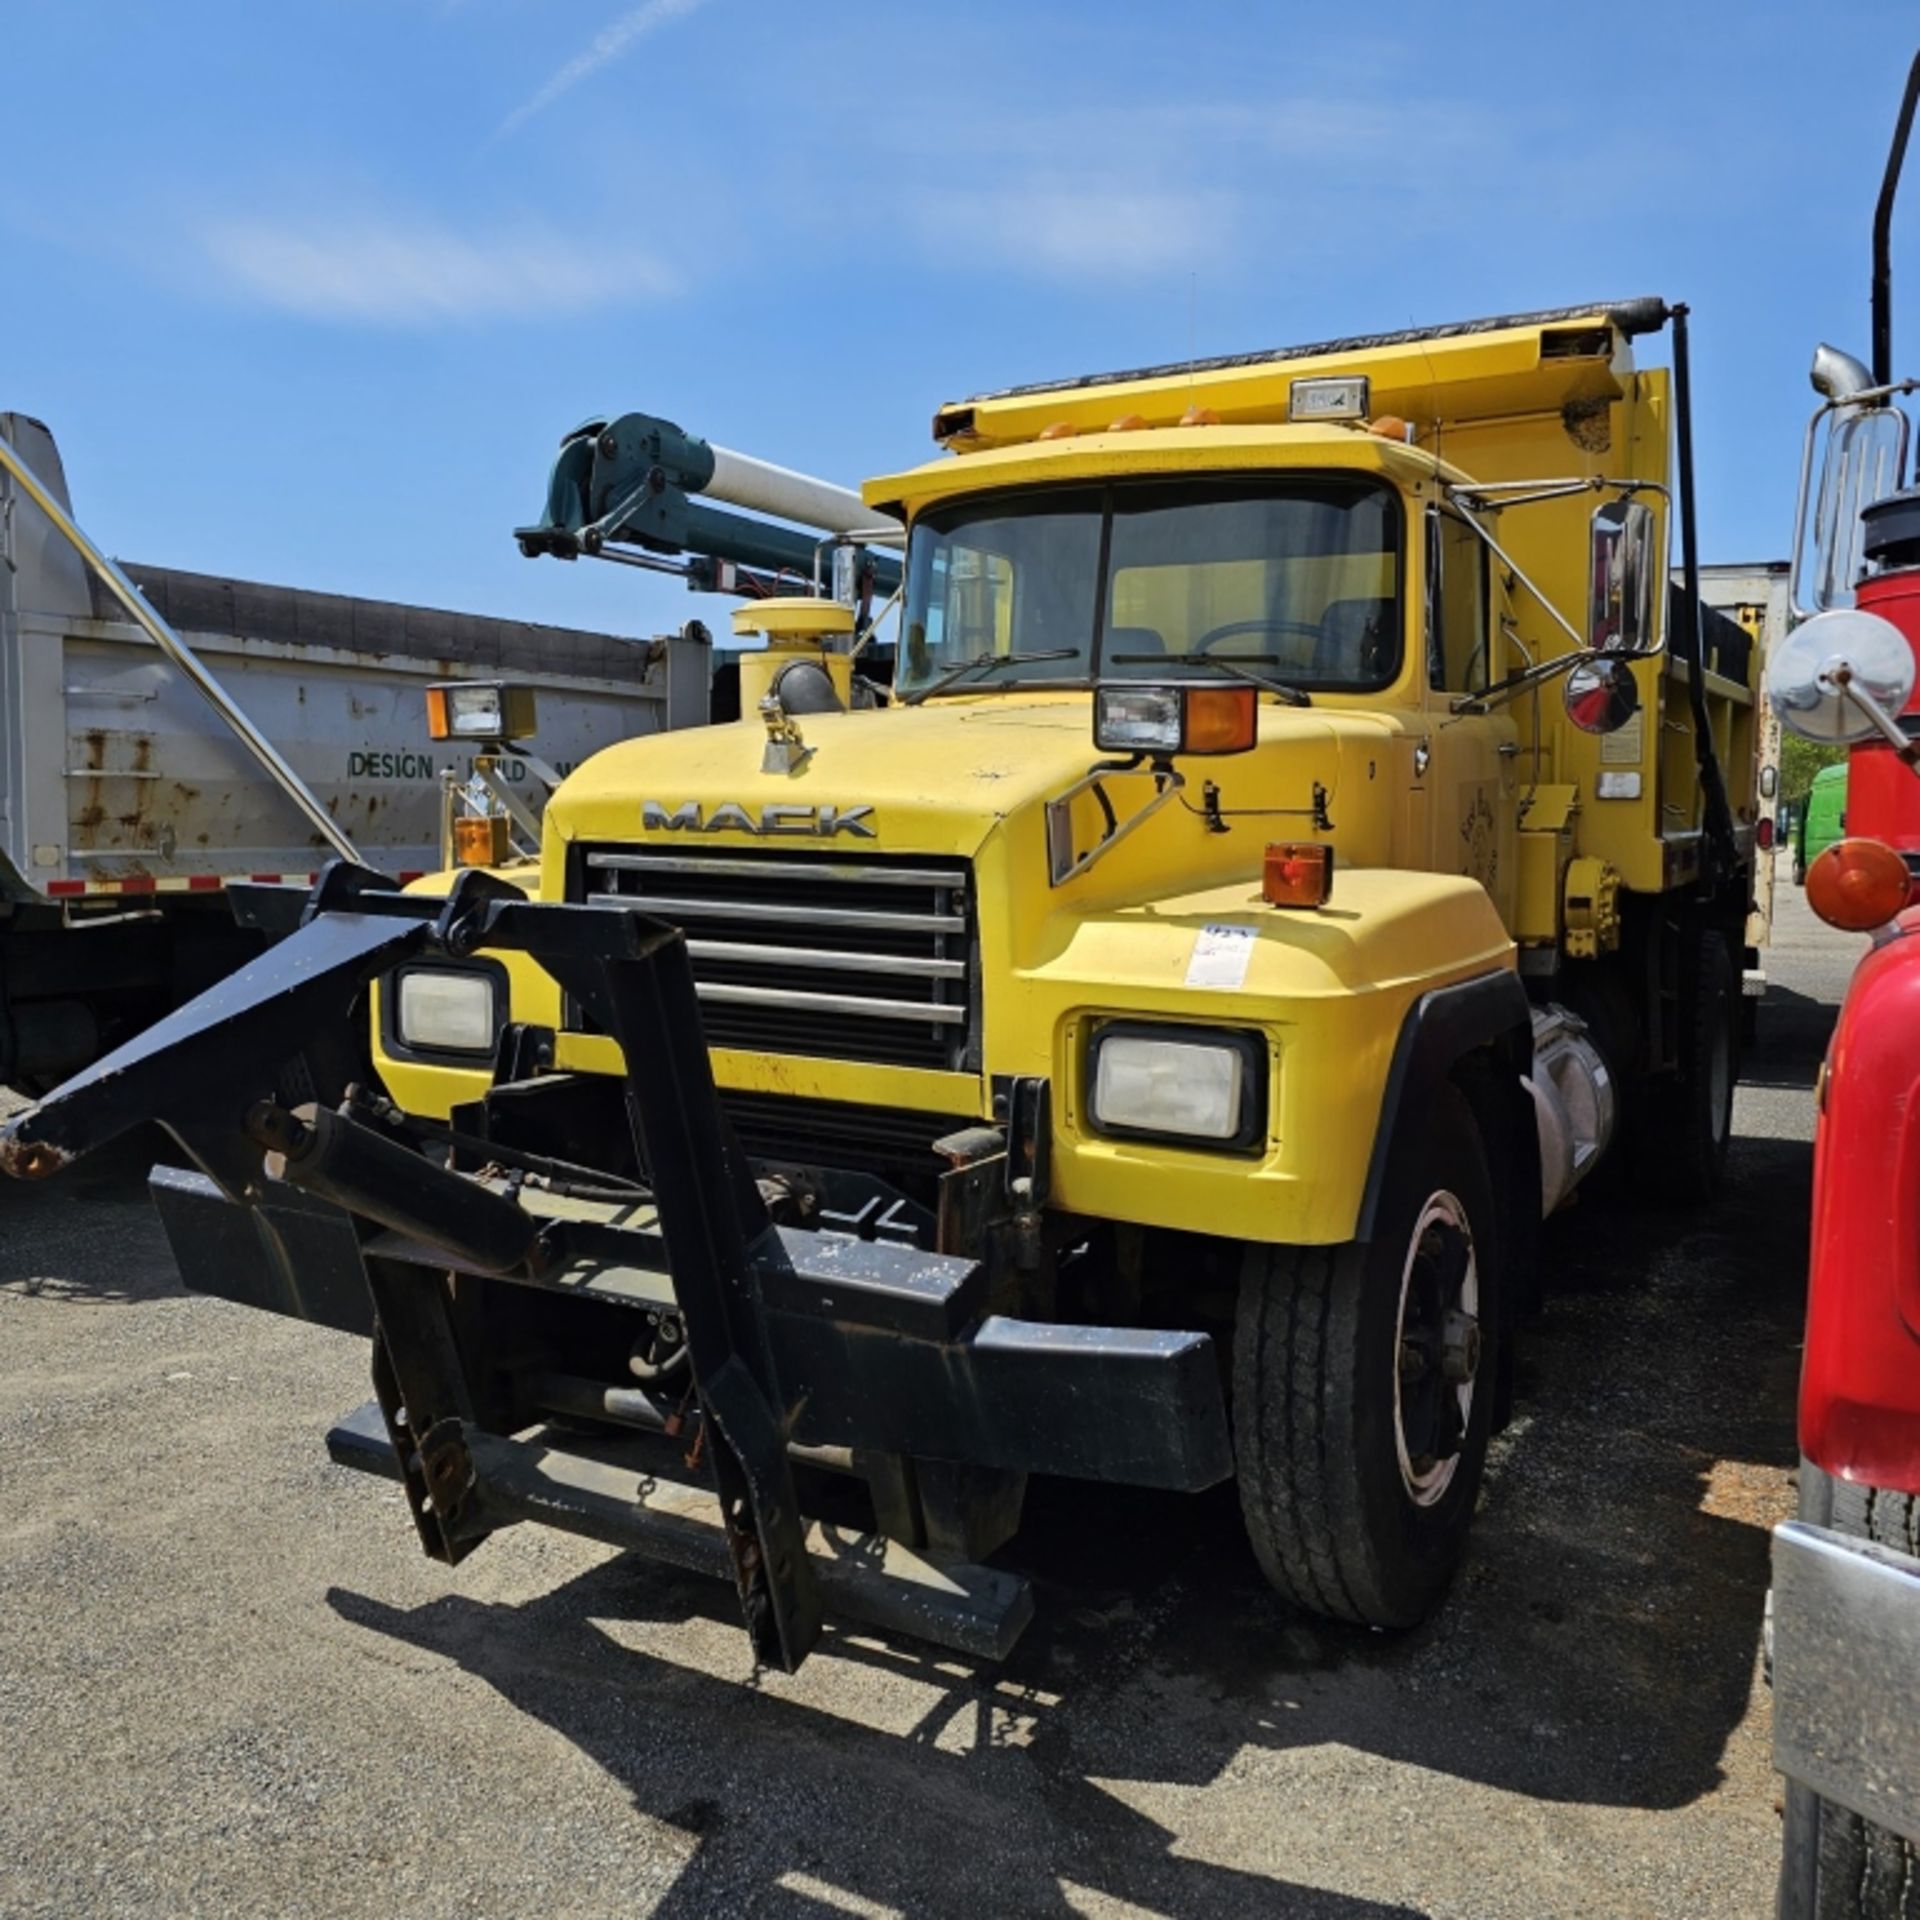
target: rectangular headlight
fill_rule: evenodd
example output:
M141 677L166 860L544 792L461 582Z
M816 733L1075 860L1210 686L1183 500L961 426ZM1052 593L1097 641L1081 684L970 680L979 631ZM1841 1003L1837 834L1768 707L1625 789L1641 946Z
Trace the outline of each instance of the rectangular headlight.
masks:
M1103 1132L1171 1137L1236 1147L1255 1145L1261 1132L1259 1092L1264 1049L1256 1035L1114 1025L1093 1036L1088 1108L1094 1125Z
M451 682L430 684L426 692L430 736L437 740L461 738L485 741L525 740L535 733L535 696L533 687L501 682Z
M395 985L394 1033L405 1048L427 1052L456 1052L490 1056L495 1048L497 1026L494 978L485 974L441 968L416 967L400 974Z
M1181 690L1175 686L1142 686L1106 685L1096 688L1095 743L1100 750L1110 752L1177 752L1182 744L1183 720Z
M1105 752L1225 754L1248 750L1257 739L1257 687L1246 683L1147 685L1105 683L1095 690L1095 743Z

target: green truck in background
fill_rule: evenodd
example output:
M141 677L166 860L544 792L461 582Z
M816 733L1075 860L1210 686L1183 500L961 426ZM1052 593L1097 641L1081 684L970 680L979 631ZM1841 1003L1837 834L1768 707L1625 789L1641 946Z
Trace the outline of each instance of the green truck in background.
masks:
M1792 831L1793 879L1796 885L1804 885L1807 868L1813 859L1844 835L1847 792L1847 764L1844 760L1818 770L1804 799L1800 804Z

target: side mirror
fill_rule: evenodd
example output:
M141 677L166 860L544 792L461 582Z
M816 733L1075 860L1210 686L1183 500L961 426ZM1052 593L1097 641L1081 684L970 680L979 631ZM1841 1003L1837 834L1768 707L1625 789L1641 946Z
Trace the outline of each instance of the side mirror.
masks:
M1766 693L1783 727L1801 737L1825 744L1850 744L1884 730L1874 714L1896 715L1905 707L1915 685L1915 660L1910 644L1898 628L1880 616L1855 609L1840 609L1819 614L1802 624L1770 652L1765 673Z
M1908 419L1895 407L1830 400L1809 423L1796 519L1790 600L1796 616L1851 607L1863 564L1861 511L1899 489L1908 439ZM1808 479L1821 420L1828 423L1809 525Z
M1590 527L1588 644L1599 651L1643 652L1653 648L1656 566L1654 547L1655 514L1642 501L1623 499L1607 502L1595 510Z
M1622 658L1599 658L1583 661L1569 672L1563 684L1563 698L1568 717L1579 730L1596 735L1612 734L1624 727L1640 708L1638 688L1630 664Z

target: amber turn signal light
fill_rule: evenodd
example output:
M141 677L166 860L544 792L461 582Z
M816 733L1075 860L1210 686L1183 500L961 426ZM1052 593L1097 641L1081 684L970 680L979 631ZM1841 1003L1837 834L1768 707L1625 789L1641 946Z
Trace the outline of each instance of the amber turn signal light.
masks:
M1186 691L1185 750L1192 753L1213 754L1236 753L1253 747L1257 733L1257 688L1250 684L1217 687L1193 687Z
M1913 881L1903 856L1881 841L1852 836L1836 842L1820 854L1807 869L1805 891L1808 903L1821 919L1840 930L1866 933L1886 924L1907 905Z
M1334 865L1334 847L1323 843L1270 843L1265 850L1262 891L1265 902L1274 907L1307 908L1322 906L1330 897Z
M436 741L448 739L452 733L448 711L448 688L443 685L434 685L426 689L426 705L429 737Z
M508 820L502 815L460 817L454 823L454 850L457 862L464 866L492 866L504 863L509 858Z

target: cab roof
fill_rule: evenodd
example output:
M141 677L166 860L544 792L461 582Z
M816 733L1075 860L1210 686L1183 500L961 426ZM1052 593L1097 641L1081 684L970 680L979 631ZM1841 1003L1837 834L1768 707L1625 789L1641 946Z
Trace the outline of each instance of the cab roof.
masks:
M951 498L1032 485L1055 485L1127 477L1227 475L1265 470L1371 473L1406 485L1425 481L1464 482L1467 476L1426 450L1354 425L1170 426L1162 429L1105 431L998 446L957 459L942 457L895 475L872 478L862 488L863 499L878 510L909 516Z

